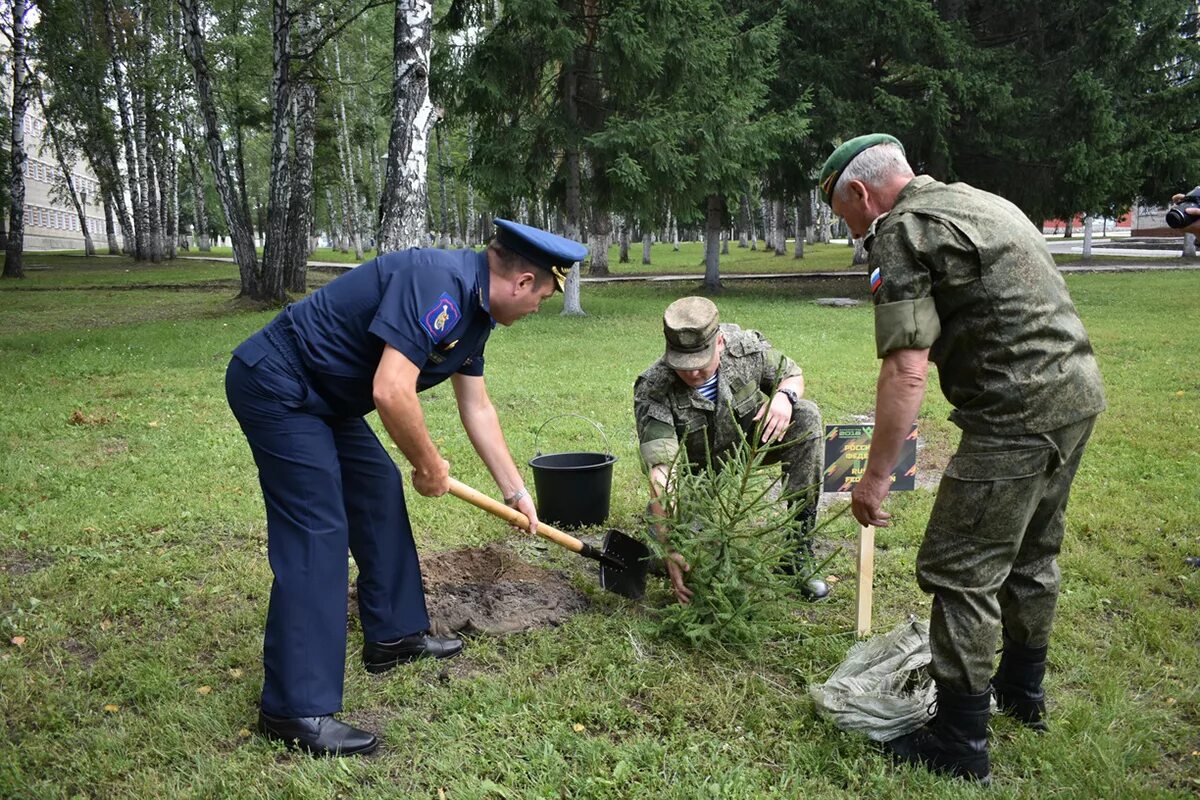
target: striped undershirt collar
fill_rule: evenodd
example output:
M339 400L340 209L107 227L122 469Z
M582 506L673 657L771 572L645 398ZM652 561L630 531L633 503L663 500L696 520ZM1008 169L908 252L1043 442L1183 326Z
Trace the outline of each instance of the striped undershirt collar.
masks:
M696 387L696 391L707 400L711 402L715 402L717 396L718 386L718 372L713 375L710 379L700 386Z

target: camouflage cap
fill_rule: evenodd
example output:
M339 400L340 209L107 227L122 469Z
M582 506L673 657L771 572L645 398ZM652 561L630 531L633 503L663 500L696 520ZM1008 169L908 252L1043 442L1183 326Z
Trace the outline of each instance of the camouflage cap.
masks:
M880 133L872 133L853 138L840 145L826 160L820 172L818 184L825 203L832 205L832 197L833 191L843 171L857 156L870 147L889 143L897 146L904 152L903 144L893 136Z
M713 302L704 297L690 296L671 303L664 312L663 321L666 349L663 359L669 368L680 370L693 370L702 368L710 363L715 348L718 329L718 310Z

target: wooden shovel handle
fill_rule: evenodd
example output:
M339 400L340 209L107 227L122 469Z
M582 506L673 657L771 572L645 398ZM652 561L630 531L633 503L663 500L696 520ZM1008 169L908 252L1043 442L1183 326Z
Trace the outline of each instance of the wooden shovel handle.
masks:
M459 498L508 522L524 530L529 529L529 520L525 515L453 478L449 478L450 493ZM541 536L573 552L582 554L585 546L582 541L559 530L544 522L539 521L536 533Z

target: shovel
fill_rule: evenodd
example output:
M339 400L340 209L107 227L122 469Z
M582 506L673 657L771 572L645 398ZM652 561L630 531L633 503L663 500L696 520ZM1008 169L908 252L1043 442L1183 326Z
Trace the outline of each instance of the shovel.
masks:
M607 532L602 549L598 549L543 522L539 522L536 534L580 555L600 562L600 587L630 599L639 599L644 595L650 556L646 545L613 528ZM529 521L525 515L451 477L449 493L514 525L528 531Z

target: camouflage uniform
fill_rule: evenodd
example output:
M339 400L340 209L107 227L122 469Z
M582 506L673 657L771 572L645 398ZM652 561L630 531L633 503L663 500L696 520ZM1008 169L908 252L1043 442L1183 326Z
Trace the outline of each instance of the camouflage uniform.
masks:
M1046 646L1052 625L1060 579L1056 558L1061 546L1069 490L1096 417L1106 406L1102 384L1090 342L1042 237L1018 208L1001 198L960 183L947 185L921 175L902 189L891 212L875 220L865 239L869 248L877 349L880 359L898 349L929 349L945 396L955 408L950 418L963 432L958 450L947 466L917 559L918 585L935 596L930 627L933 678L955 691L974 695L987 690L999 633L1027 649Z
M768 400L781 380L803 374L797 363L775 350L760 333L731 324L720 324L719 329L726 343L719 362L717 402L707 401L684 382L660 359L637 378L634 389L634 410L642 458L648 467L674 463L682 441L687 463L694 469L704 464L709 452L718 461L745 437L751 436L757 424L753 418L761 406ZM787 493L808 492L813 500L819 488L823 466L822 420L817 405L803 398L794 405L792 420L781 441L787 445L768 454L767 463L782 462ZM809 528L815 515L815 501L806 523Z

